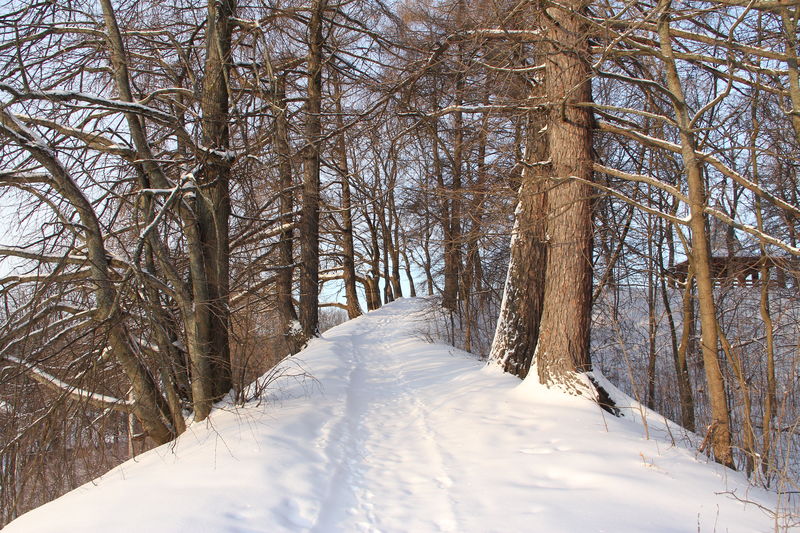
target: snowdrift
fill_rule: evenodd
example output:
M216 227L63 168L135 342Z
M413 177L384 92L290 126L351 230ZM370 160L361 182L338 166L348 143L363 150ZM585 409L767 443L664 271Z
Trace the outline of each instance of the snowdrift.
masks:
M426 333L433 318L424 299L403 299L329 331L296 356L284 362L288 375L271 384L269 396L242 408L221 405L206 422L194 424L177 440L121 465L99 479L21 517L5 528L9 533L88 532L449 532L762 532L774 530L775 495L749 486L742 475L711 463L685 443L684 431L655 414L647 412L619 392L612 392L619 404L629 404L622 419L610 416L588 398L570 396L509 376L452 347L428 342Z

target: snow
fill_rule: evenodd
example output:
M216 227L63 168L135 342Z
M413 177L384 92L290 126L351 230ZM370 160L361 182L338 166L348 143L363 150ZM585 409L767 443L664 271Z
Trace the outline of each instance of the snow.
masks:
M685 443L683 431L611 389L617 400L632 406L621 419L611 416L586 397L569 396L529 381L523 382L456 349L426 341L432 320L425 299L403 299L332 329L285 363L284 375L268 385L269 396L240 408L221 406L206 422L194 423L175 443L164 445L118 467L101 478L17 519L6 528L7 533L72 531L91 532L471 532L541 531L546 532L765 532L775 528L770 516L758 506L775 508L776 495L749 486L742 475L711 463ZM756 503L744 504L733 495Z

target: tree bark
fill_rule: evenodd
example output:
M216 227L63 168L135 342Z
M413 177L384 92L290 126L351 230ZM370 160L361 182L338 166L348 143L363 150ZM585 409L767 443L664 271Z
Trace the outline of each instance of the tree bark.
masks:
M294 184L287 112L286 89L286 73L279 73L276 79L274 148L280 159L278 167L280 195L280 222L282 226L278 246L279 269L277 273L276 287L277 307L280 323L280 332L286 353L293 354L300 350L299 333L295 327L298 318L292 296L293 291L294 255L293 229L291 225L293 221L294 199L293 189Z
M547 127L552 176L549 180L547 234L548 244L542 316L535 356L539 381L544 384L556 384L579 394L582 387L576 373L590 370L589 346L592 270L592 189L585 183L592 180L592 114L584 107L575 107L571 104L591 102L588 37L582 18L585 2L571 1L559 7L551 7L546 10L549 20L546 31L547 47L545 70L547 99L550 104ZM573 176L586 181L572 180Z
M682 320L683 324L681 339L676 355L675 363L681 401L682 422L683 426L691 431L695 431L694 403L688 367L688 360L689 354L695 354L695 347L694 338L695 334L694 291L694 271L690 263L686 279L686 286L684 287Z
M452 173L450 187L446 186L442 175L441 185L446 194L447 210L443 212L443 223L446 227L444 242L444 283L442 301L442 306L451 311L456 311L461 270L461 210L463 147L463 114L458 110L454 115L454 132ZM456 83L457 105L461 106L461 94L463 90L463 78L458 74Z
M518 201L511 241L509 263L499 318L489 356L489 362L500 365L504 370L521 378L525 378L530 370L537 344L544 296L545 267L547 254L546 239L546 168L535 164L546 159L548 152L546 138L541 132L545 117L530 116L528 127L528 139L524 160L527 164L524 168L518 195Z
M303 199L300 228L301 235L300 302L300 321L304 338L309 339L319 333L319 228L320 206L320 165L322 128L321 123L322 72L324 36L323 31L323 16L327 6L327 0L316 0L313 5L308 30L308 37L306 115L304 162Z
M768 251L763 241L759 244L760 260L760 278L761 282L759 308L765 332L766 378L766 389L763 403L762 430L761 471L768 486L774 461L772 451L772 429L773 419L776 415L777 399L777 390L775 366L775 350L774 327L770 306L769 290L770 286L770 271L768 261ZM757 110L759 102L759 94L756 90L751 107L751 121L752 129L750 145L751 164L754 183L759 184L761 180L757 144L760 125L757 114ZM764 231L764 221L762 201L760 197L754 197L754 207L758 231Z
M704 209L706 205L706 195L701 163L697 158L695 141L681 83L672 48L669 21L670 0L662 0L659 6L662 11L658 23L661 51L666 70L667 86L672 94L672 100L680 135L681 153L688 184L691 238L690 258L694 266L700 314L702 351L712 418L708 436L716 461L735 469L731 445L730 417L724 381L718 357L718 338L712 279L709 262L710 254Z
M356 285L355 260L355 254L353 230L352 203L350 185L350 177L346 145L342 104L342 88L338 76L334 75L334 85L336 92L336 127L340 132L337 137L336 148L341 186L341 211L342 219L341 238L343 278L348 316L351 320L361 315L362 311L360 307Z
M207 415L213 402L222 398L232 387L229 340L230 321L229 298L229 260L230 256L229 223L231 210L229 193L232 159L227 153L230 147L229 122L229 103L230 99L229 76L231 57L232 19L236 14L236 0L209 0L206 30L206 57L201 108L203 112L202 127L204 146L213 150L205 163L200 182L201 189L206 189L210 204L200 201L196 203L207 279L208 301L208 336L204 341L209 345L204 350L208 365L208 375L193 376L193 386L198 377L211 383L197 385L208 389L205 397L193 396L195 407L195 420L203 420Z

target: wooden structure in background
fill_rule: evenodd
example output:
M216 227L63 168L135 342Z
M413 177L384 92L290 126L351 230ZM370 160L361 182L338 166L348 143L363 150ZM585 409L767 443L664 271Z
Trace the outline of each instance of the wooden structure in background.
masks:
M759 283L761 272L761 256L753 255L739 255L735 256L715 256L711 258L710 263L711 272L715 285L726 285L753 286ZM770 282L780 287L795 286L800 286L800 258L768 256L764 259L771 271ZM688 260L677 264L666 271L674 287L685 285L689 263Z

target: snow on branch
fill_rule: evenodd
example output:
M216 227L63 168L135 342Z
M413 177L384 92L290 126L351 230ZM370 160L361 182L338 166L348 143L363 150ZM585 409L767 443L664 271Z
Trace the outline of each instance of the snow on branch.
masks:
M593 169L597 172L602 173L629 181L648 184L660 189L670 194L685 203L688 203L688 197L675 187L653 177L639 174L635 174L626 172L602 165L598 163L593 163Z
M461 34L467 37L476 37L490 39L510 39L518 41L536 41L541 40L543 34L542 30L532 29L533 30L519 29L488 28L486 29L479 29L466 31Z
M45 91L27 90L16 88L6 84L0 83L0 89L10 94L16 99L20 100L37 99L60 102L78 101L93 104L106 109L148 116L157 121L170 125L177 125L174 116L155 108L143 104L99 97L94 95L73 91L59 91L53 90Z
M780 11L786 8L800 6L800 0L764 0L760 1L746 0L717 0L719 3L731 6L739 7L764 11Z
M695 154L698 158L707 163L724 175L730 178L744 188L769 201L774 205L796 216L800 216L800 208L791 204L767 191L758 185L728 167L715 157L707 153L695 150ZM597 121L597 125L600 130L619 134L632 139L644 145L663 149L680 154L682 148L677 144L650 136L630 129L617 126L605 121Z
M569 178L589 185L607 193L638 209L662 218L677 225L687 225L689 221L685 218L681 218L661 211L657 209L647 206L635 200L613 188L575 176L570 176Z
M773 245L795 256L800 256L800 249L753 226L737 222L724 212L709 206L705 206L703 211L724 223L755 237L762 242ZM684 203L688 203L688 197L682 193L678 189L655 178L638 174L633 174L621 171L595 163L593 167L595 171L603 173L630 181L648 184L667 192ZM572 177L611 194L618 198L647 212L678 224L688 224L688 219L678 218L645 206L611 188L574 177Z
M30 171L15 170L11 171L0 171L0 182L6 182L27 184L40 183L47 183L51 182L49 173Z
M37 117L33 117L21 114L16 114L16 117L24 123L33 124L49 128L68 137L76 138L86 143L86 146L91 149L115 155L131 160L135 158L135 152L129 148L123 147L95 132L88 132L60 124L54 121Z
M5 256L17 257L23 259L28 259L43 263L82 265L88 264L88 256L77 254L71 252L65 255L59 255L33 252L20 247L6 246L0 246L0 257ZM117 268L123 268L129 264L116 256L111 256L109 259L112 267ZM52 279L43 274L39 277Z
M37 342L44 338L50 331L65 324L87 317L89 318L65 327L56 333L47 337L47 344L52 345L63 337L72 332L77 331L96 322L94 317L97 312L96 307L88 310L82 311L68 317L58 320L36 330L25 333L22 337L14 338L12 333L11 340L7 337L0 340L8 342L3 346L0 356L4 356L2 352L6 352L25 341L30 342Z
M510 104L506 105L500 104L490 104L486 105L451 105L433 112L426 113L415 111L400 113L399 116L422 116L430 118L440 117L449 114L458 112L470 114L505 112L518 113L522 111L531 111L543 109L543 106L538 104L530 106L521 106L517 104ZM534 98L529 98L529 100L537 100Z
M116 410L127 412L133 407L133 402L123 400L110 396L86 390L67 383L31 363L10 355L4 355L3 360L18 366L27 372L31 378L44 385L54 390L65 393L69 398L79 401L84 401L95 407L103 409L110 408Z
M10 275L0 279L0 294L8 293L10 289L20 285L28 283L51 282L64 282L91 279L92 273L91 268L84 268L76 271L59 273L60 274L41 274L19 275Z

